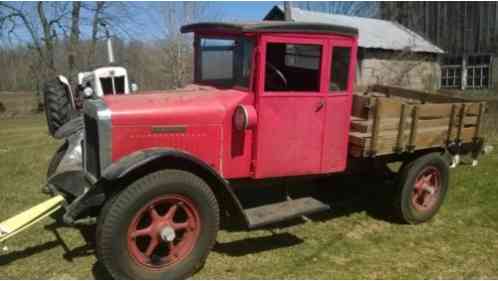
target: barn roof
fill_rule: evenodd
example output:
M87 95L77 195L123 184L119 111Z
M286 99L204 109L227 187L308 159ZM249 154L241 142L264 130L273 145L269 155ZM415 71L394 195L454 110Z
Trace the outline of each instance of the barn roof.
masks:
M233 23L223 22L203 22L186 25L181 27L181 32L184 33L199 31L203 30L214 31L233 32L237 33L244 32L290 32L313 33L326 33L341 34L353 36L357 36L359 31L355 28L346 26L336 25L328 23L299 22L277 21L262 21L260 22L245 23L237 22Z
M390 21L371 18L360 17L326 13L304 10L296 7L292 7L291 14L292 21L297 22L317 22L335 25L346 26L352 27L358 29L359 33L359 46L363 48L373 48L389 50L409 50L415 52L440 53L445 53L442 49L433 44L417 33L397 23ZM277 5L265 16L264 20L279 20L283 19L284 11L282 5Z

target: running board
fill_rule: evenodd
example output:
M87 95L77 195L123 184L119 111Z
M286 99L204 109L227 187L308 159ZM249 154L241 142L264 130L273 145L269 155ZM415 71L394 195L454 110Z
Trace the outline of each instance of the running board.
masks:
M244 212L248 221L248 228L251 229L257 228L271 224L280 222L322 211L326 211L330 209L330 206L319 201L311 197L301 198L272 204L246 209Z

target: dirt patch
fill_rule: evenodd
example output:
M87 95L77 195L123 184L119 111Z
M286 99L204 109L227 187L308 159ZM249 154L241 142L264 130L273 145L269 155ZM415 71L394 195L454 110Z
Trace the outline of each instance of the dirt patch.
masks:
M6 110L6 109L3 103L1 101L0 104L0 113L4 113Z

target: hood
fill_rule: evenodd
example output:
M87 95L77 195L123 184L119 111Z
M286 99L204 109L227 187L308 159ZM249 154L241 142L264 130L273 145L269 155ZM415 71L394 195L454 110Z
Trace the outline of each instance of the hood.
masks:
M191 86L183 89L168 91L157 91L134 93L130 95L108 96L102 97L111 112L112 126L136 126L159 125L177 125L188 124L205 125L222 124L227 111L232 109L240 103L249 93L245 91L230 89L220 89L209 87L193 87Z

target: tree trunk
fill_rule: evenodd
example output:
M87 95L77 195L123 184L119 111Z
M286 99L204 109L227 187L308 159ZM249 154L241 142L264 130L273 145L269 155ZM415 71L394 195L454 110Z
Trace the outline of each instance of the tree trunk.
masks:
M51 31L51 27L44 10L44 2L40 1L37 4L37 11L40 22L42 27L43 33L43 40L45 44L45 49L44 64L46 65L47 71L45 74L46 77L53 77L56 72L55 60L54 45L54 36Z
M69 41L68 60L69 74L70 80L73 80L76 74L76 59L78 55L78 51L77 49L79 44L80 36L80 18L81 2L77 1L72 2L71 25L70 37Z
M101 20L100 15L104 8L105 4L105 2L99 1L97 3L96 1L96 6L92 21L92 29L91 42L88 63L90 65L95 63L96 57L97 38L99 27L100 22L101 24Z

